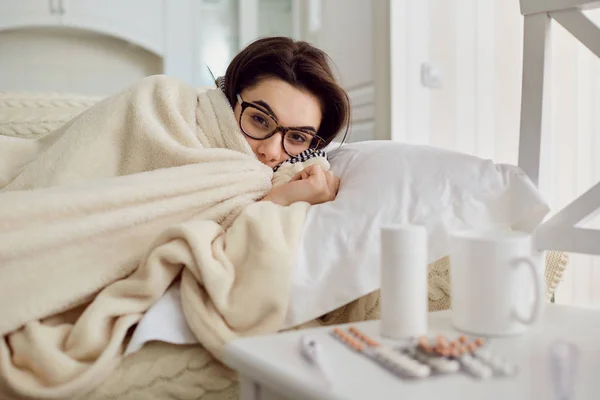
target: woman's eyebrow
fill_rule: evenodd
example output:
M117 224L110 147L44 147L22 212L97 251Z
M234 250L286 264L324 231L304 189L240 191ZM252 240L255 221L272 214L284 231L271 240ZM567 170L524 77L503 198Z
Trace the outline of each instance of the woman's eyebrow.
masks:
M267 110L271 115L277 119L277 117L275 113L271 107L270 108L269 104L262 100L255 100L254 103L261 106Z
M292 127L290 128L301 130L307 130L312 131L316 133L317 131L314 127L310 126L301 126L297 127Z
M268 103L262 100L253 101L254 104L259 105L269 112L276 120L278 119L275 113ZM298 127L293 127L294 129L303 130L307 130L314 131L316 134L317 130L314 127L310 126L302 126Z

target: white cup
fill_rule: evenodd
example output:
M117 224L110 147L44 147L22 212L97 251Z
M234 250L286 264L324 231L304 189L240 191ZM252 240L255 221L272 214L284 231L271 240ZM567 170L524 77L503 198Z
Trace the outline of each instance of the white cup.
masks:
M450 234L451 296L452 322L455 329L475 335L495 336L512 335L521 333L530 325L537 321L544 303L543 276L539 260L534 259L531 236L525 233L512 231L463 231Z

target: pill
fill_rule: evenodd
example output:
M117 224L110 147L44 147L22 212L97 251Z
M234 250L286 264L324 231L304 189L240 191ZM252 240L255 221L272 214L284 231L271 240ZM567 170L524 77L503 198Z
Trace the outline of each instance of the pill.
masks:
M448 345L448 341L447 340L444 336L440 335L438 335L436 339L438 345L444 346L444 347Z
M465 369L474 376L478 378L485 379L492 377L492 370L488 367L468 354L464 354L460 359L461 364Z
M418 340L418 344L421 348L425 348L424 349L429 347L429 341L427 337L423 336L421 336Z
M452 373L456 372L460 369L460 365L458 361L454 360L449 360L445 358L437 357L432 357L426 362L437 371L443 373Z
M438 372L443 374L459 372L460 368L460 364L458 361L436 356L428 355L418 351L412 350L408 350L407 354L420 362L429 365L433 369Z
M349 343L350 347L351 347L356 350L358 351L362 351L364 347L360 344L354 343Z
M490 359L491 357L491 353L488 351L482 349L478 349L476 353L477 356L482 359L486 361Z
M449 356L450 352L449 353L450 349L448 347L440 346L436 346L435 351L438 355L445 356L445 357Z
M368 336L353 326L349 328L349 331L355 336L361 340L369 346L373 346L375 347L380 345L379 343Z
M430 375L431 369L429 366L419 362L408 356L397 352L386 347L377 347L376 354L377 359L394 368L396 368L406 375L418 378L424 378Z
M364 347L361 343L355 340L345 333L345 332L338 328L334 328L333 331L334 335L341 341L348 346L358 351L363 351Z

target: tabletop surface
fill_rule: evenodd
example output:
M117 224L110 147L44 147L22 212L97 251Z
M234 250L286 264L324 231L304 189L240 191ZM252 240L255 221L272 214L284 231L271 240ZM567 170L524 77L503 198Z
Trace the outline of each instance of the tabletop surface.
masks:
M519 336L492 338L488 341L489 350L517 365L520 372L513 378L493 378L489 380L479 381L463 373L429 378L417 381L409 381L398 378L365 357L348 349L331 335L332 327L321 328L240 339L227 344L224 357L226 364L248 377L291 399L331 400L335 399L354 400L371 398L382 399L397 399L400 394L403 398L470 399L555 399L554 386L550 371L548 348L555 340L566 340L576 344L580 349L574 394L569 400L597 398L600 387L600 311L551 304L546 306L539 322L525 333ZM330 388L325 387L318 372L307 363L299 352L299 340L304 335L309 335L319 341L328 373L334 385ZM450 338L461 334L451 328L451 313L447 311L429 313L429 335L445 334ZM370 321L352 324L374 338L386 343L395 343L379 337L379 321Z

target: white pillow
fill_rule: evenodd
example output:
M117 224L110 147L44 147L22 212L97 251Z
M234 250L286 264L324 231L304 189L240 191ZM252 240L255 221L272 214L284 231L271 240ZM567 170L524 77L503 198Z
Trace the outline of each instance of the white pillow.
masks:
M311 207L308 213L293 278L289 308L284 328L295 326L318 317L379 288L380 284L379 262L380 258L379 234L381 225L395 222L425 225L429 235L429 263L448 255L448 232L456 229L475 228L516 229L532 231L550 210L532 183L518 167L498 164L468 155L426 146L407 145L388 141L374 141L335 146L330 154L331 169L341 178L341 186L336 201ZM155 340L183 344L196 342L185 321L179 300L178 285L174 285L144 316L138 325L125 353L136 352L146 341Z
M330 153L331 169L342 181L336 201L311 207L308 214L292 284L292 292L285 327L291 327L313 319L379 288L380 226L389 223L412 223L426 226L429 237L429 263L448 255L448 232L458 229L479 228L533 230L549 211L548 206L527 176L516 166L495 164L491 161L464 154L427 146L408 145L389 141L373 141L347 144Z

